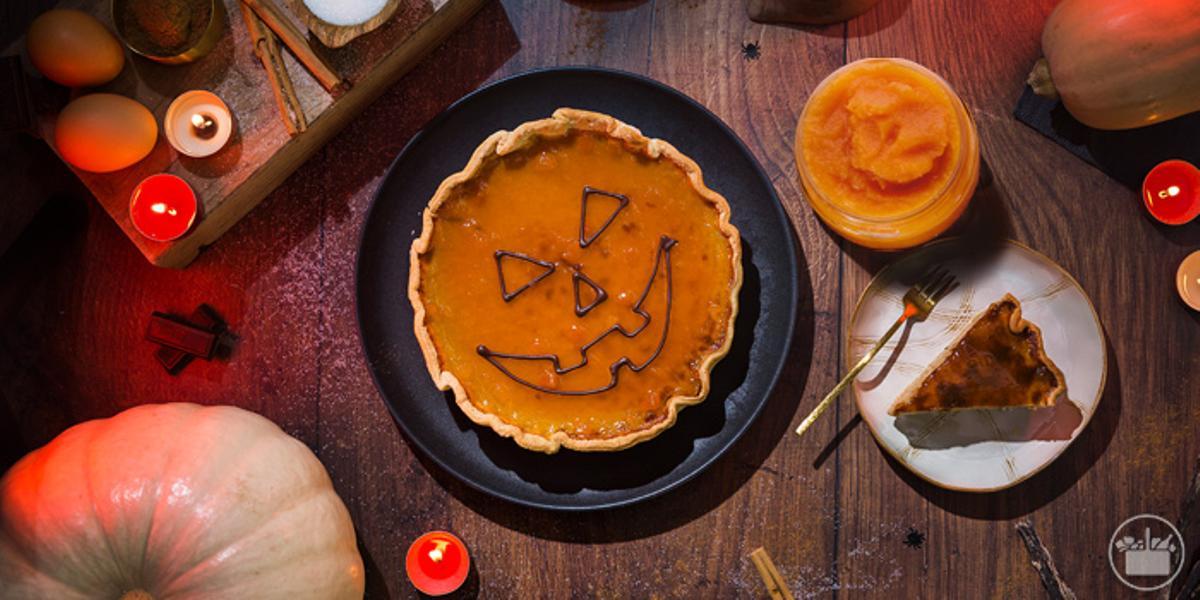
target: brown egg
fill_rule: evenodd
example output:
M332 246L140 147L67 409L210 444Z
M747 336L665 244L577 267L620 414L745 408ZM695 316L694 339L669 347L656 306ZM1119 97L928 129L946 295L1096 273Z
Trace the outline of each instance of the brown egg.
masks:
M123 48L117 39L99 20L79 10L65 9L54 9L44 13L35 19L27 32L26 43L30 61L46 77L60 84L71 87L96 86L112 80L121 72L125 61Z
M111 172L134 164L149 154L156 144L158 129L154 116L144 105L125 97L113 94L99 93L79 97L67 105L59 115L55 127L55 146L59 154L70 164L82 170L96 172Z

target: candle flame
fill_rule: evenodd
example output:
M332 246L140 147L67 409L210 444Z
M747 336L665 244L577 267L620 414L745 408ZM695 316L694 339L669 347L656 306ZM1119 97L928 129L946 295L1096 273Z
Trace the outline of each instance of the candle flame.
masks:
M176 216L177 212L175 208L169 207L163 202L155 202L150 207L151 211L158 214L166 214L172 216Z
M428 557L435 562L441 562L444 557L444 553L449 544L449 542L445 540L434 540L435 548L428 553Z
M1159 190L1157 194L1160 199L1164 199L1177 196L1181 193L1180 187L1176 185L1171 185L1165 189Z
M204 129L212 125L212 120L203 114L195 113L190 117L191 124L198 129Z

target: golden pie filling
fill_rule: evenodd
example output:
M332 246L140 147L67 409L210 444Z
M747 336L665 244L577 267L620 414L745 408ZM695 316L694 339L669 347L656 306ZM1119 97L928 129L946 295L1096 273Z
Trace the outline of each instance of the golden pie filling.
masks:
M892 415L915 412L985 408L1044 407L1054 405L1066 391L1062 373L1045 352L1040 331L1037 326L1022 318L1019 301L1010 294L986 308L954 344L947 348L922 379L907 391L888 411Z
M708 372L729 347L741 278L739 241L724 200L702 184L697 166L664 142L644 139L638 131L604 115L560 108L554 117L495 135L479 149L466 170L444 183L427 212L424 235L414 243L411 295L417 310L417 329L432 374L443 389L455 389L459 406L475 421L489 425L528 448L552 452L561 445L582 450L616 450L655 435L672 424L679 406L701 401L708 391Z

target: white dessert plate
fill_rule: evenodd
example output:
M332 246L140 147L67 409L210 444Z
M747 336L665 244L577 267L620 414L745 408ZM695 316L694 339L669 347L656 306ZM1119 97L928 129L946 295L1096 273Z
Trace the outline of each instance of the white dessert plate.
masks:
M1107 364L1106 345L1102 326L1088 296L1071 275L1049 258L1018 242L1006 241L968 248L965 242L951 239L926 246L886 267L871 282L860 299L848 326L845 356L850 367L879 339L904 309L902 298L907 289L936 265L944 265L958 278L959 286L941 300L927 320L904 325L853 383L858 410L883 449L921 478L941 487L958 491L987 492L1011 487L1037 473L1057 458L1084 429L1096 410L1105 384ZM1024 318L1041 328L1046 352L1065 375L1068 401L1060 401L1056 407L1036 410L1022 408L924 413L894 417L887 414L888 407L969 324L974 316L1006 293L1012 293L1021 303Z

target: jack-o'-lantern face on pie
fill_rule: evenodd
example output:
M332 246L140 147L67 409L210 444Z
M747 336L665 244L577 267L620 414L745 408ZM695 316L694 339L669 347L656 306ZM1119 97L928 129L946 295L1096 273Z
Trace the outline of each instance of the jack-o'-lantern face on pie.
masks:
M443 182L426 213L423 234L413 244L410 295L416 314L415 328L436 385L455 392L457 404L470 418L531 449L554 452L561 446L582 450L617 450L652 437L673 424L680 407L702 401L709 391L709 372L730 346L741 278L739 239L724 199L703 185L699 167L664 141L647 139L635 129L605 115L561 108L554 116L493 135L477 149L466 169Z

